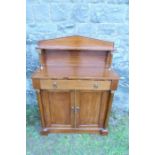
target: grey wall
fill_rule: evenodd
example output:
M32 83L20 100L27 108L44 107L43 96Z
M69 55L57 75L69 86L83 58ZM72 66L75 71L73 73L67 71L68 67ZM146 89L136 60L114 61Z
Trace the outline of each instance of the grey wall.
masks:
M115 95L114 103L114 107L120 108L124 111L128 111L128 0L27 0L27 12L26 16L27 36L26 40L27 44L26 58L27 58L26 74L27 80L27 104L36 104L36 98L34 90L32 89L31 76L32 72L37 68L39 64L38 55L35 50L36 44L38 40L59 37L70 35L82 35L99 39L103 39L115 42L116 53L114 54L113 61L113 68L115 68L121 76L121 80L117 91Z

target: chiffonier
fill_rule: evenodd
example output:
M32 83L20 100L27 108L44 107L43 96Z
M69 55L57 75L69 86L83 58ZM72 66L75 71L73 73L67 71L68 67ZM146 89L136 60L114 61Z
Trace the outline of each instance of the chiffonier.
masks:
M40 114L42 128L41 130L41 134L46 135L50 133L99 133L102 135L108 134L108 122L109 116L111 109L114 92L117 88L119 79L119 75L111 68L112 60L112 55L114 51L114 43L81 36L69 36L60 38L39 41L37 46L37 50L40 58L40 66L38 70L32 75L32 81L34 89L36 89Z

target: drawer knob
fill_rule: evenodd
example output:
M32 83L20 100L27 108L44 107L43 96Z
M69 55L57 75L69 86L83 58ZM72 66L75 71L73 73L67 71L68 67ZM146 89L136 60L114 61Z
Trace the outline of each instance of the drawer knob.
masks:
M54 88L57 88L57 83L55 82L52 84Z
M94 85L94 88L98 88L98 84L96 82Z

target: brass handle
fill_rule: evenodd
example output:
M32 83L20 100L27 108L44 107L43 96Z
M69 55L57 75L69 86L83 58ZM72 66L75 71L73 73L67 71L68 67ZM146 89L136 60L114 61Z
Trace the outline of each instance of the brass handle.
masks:
M72 105L71 110L74 111L74 106L73 107Z
M75 112L79 112L80 108L78 107L76 107L75 110Z
M57 83L55 82L52 84L54 88L57 88Z
M80 108L79 107L75 107L73 106L72 105L71 110L75 112L79 112Z
M94 88L98 88L98 84L96 83L92 86L94 86Z

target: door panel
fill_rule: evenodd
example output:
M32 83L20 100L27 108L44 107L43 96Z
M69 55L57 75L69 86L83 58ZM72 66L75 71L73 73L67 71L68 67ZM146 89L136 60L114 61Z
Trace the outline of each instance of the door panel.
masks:
M67 92L52 92L54 93L50 93L50 103L51 119L51 123L54 124L71 124L71 96L70 96L71 94Z
M86 91L82 90L76 91L78 90L72 91L67 91L45 90L41 90L42 102L44 119L45 123L45 127L60 128L90 128L103 128L106 117L108 102L109 95L109 91Z
M91 128L95 127L95 128L99 126L99 122L100 108L102 101L102 92L100 91L76 91L76 106L74 107L79 107L79 110L75 112L76 116L76 126L78 127L82 127L82 128L86 127L91 127Z
M49 109L48 111L46 110L45 111L44 115L48 121L48 124L46 125L53 127L62 128L60 127L65 127L69 128L73 126L74 122L73 111L72 113L71 108L74 104L74 92L68 91L43 91L43 94L46 95L46 103L44 100L44 108L47 109ZM44 99L45 101L45 96ZM49 124L50 121L50 126ZM47 114L48 113L48 116Z

